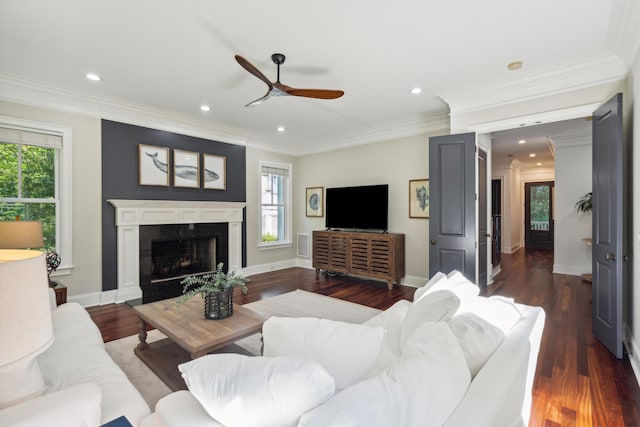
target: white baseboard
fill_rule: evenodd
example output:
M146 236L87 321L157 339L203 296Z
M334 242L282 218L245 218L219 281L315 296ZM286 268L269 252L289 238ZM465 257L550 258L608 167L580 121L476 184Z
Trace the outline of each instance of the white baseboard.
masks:
M251 266L246 267L242 269L242 274L245 276L250 276L254 274L257 274L284 269L298 266L297 258L292 259L270 263Z
M423 286L427 283L429 279L424 277L414 276L406 276L401 280L401 284L407 286L414 287L418 288Z
M570 275L579 276L586 273L590 273L591 266L576 265L571 265L555 264L554 262L552 272L558 274L565 274Z
M637 382L640 386L640 348L631 331L627 325L625 325L625 333L626 337L625 342L631 366Z

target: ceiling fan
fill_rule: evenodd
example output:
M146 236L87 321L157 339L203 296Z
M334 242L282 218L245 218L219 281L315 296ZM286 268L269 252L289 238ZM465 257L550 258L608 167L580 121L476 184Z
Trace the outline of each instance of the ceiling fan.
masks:
M277 80L271 83L268 78L246 59L239 55L235 55L236 61L246 70L267 84L268 88L266 95L251 102L245 106L253 106L258 105L265 101L272 96L296 96L321 99L335 99L340 97L345 93L340 90L312 89L301 89L295 88L285 85L280 82L280 65L284 63L286 58L284 54L275 53L270 56L272 60L277 66Z

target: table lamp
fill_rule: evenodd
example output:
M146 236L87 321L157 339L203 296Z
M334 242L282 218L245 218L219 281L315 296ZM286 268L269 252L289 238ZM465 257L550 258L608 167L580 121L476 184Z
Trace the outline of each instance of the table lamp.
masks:
M38 396L44 392L45 386L36 358L52 344L54 339L50 305L45 254L39 251L0 249L0 409L7 407Z
M41 222L37 221L26 221L19 220L15 221L4 221L0 222L0 249L37 249L44 246L43 232ZM46 254L47 272L49 286L53 287L57 284L50 279L50 275L60 265L60 256L55 252L49 250Z

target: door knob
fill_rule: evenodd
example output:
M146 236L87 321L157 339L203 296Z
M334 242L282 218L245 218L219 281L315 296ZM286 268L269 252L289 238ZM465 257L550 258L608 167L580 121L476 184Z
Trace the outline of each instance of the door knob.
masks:
M431 245L435 245L436 243L436 241L437 240L433 239L430 241Z
M616 259L615 255L610 253L607 253L605 256L605 260L610 261L615 261Z

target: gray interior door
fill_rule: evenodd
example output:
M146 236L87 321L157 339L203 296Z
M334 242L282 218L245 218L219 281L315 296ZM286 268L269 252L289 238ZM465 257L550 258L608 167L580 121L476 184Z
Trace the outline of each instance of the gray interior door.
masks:
M593 246L592 262L593 266L592 297L593 304L592 325L594 336L618 358L623 358L623 306L624 278L623 274L624 212L624 172L622 126L622 94L618 94L594 112L593 117L593 208L592 212L593 230L592 240Z
M447 273L455 269L460 270L471 281L476 282L476 237L475 184L476 177L475 164L475 133L463 134L429 138L430 219L429 226L429 273L432 277L438 270Z
M488 275L487 270L489 250L488 249L488 238L491 236L488 230L487 201L487 171L486 152L480 149L478 151L478 240L478 279L477 284L481 287L486 287L488 282Z

